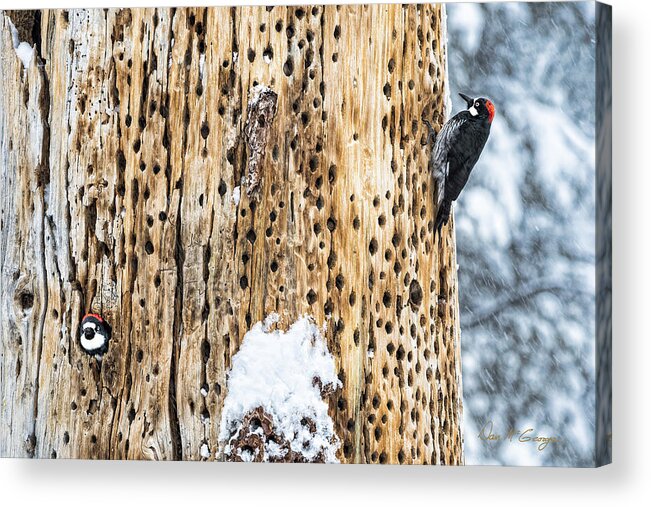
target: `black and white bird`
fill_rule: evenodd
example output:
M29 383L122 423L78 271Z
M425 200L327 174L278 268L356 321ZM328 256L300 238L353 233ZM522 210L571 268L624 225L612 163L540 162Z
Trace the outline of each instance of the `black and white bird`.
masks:
M96 314L86 314L81 321L80 330L80 343L82 348L86 353L95 357L96 359L101 360L103 355L108 351L108 346L111 335L111 327L104 321L100 315Z
M471 172L479 158L489 136L491 125L495 115L495 108L492 102L486 98L472 98L460 93L459 95L466 101L468 109L461 111L445 123L437 135L428 120L423 120L429 128L429 140L433 142L431 157L431 166L436 184L436 198L437 214L435 226L438 232L448 221L451 209L452 202L456 200L467 182Z

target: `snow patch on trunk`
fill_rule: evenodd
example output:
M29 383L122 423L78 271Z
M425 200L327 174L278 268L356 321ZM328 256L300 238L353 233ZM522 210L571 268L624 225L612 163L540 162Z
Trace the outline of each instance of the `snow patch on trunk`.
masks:
M22 42L20 41L18 32L15 26L11 20L7 16L7 20L11 31L12 39L13 46L18 57L21 61L25 69L29 68L32 58L34 54L34 48L29 43L24 41Z
M240 186L236 186L233 190L232 199L232 201L236 207L240 205L239 204L241 196L241 190Z
M328 350L319 329L309 315L299 318L286 332L270 329L278 320L278 315L272 314L263 322L258 322L245 335L240 349L233 358L233 366L228 375L228 391L222 412L219 439L226 460L249 461L306 461L338 462L336 455L340 442L334 431L333 421L328 414L328 406L322 397L342 386L336 374L334 359Z
M205 65L205 60L206 58L205 53L201 53L199 59L199 81L203 81Z

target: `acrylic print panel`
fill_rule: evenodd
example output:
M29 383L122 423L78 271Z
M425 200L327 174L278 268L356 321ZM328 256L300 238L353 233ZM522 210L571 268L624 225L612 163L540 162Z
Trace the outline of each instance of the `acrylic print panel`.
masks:
M609 341L606 299L595 307L595 268L601 267L600 287L609 290L607 255L595 255L608 241L607 220L609 199L595 200L597 149L609 146L604 107L595 75L610 59L596 25L595 3L511 4L454 4L1 11L0 16L0 142L1 368L0 456L9 457L462 465L473 464L592 466L609 460L596 457L609 425L609 370L596 364L597 332L607 361Z

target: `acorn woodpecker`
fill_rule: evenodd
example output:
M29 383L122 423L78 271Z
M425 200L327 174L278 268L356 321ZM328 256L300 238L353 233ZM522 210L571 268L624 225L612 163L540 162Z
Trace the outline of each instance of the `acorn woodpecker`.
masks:
M436 194L437 215L435 225L437 232L448 221L452 202L456 200L467 182L471 172L479 157L489 136L491 126L495 113L495 108L492 102L485 98L472 98L460 93L459 95L466 101L468 109L460 112L446 122L437 135L429 122L423 119L429 130L428 140L434 144L431 155L431 167L437 187Z
M95 357L96 359L101 360L103 355L108 351L108 345L111 335L111 327L97 314L86 314L81 321L80 330L80 343L82 348L86 353Z

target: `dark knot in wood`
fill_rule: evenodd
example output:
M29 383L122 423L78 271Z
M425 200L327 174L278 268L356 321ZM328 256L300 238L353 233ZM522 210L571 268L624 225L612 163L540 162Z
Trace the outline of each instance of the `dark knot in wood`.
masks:
M257 195L262 180L261 169L263 163L271 125L276 113L277 94L266 86L258 85L249 92L249 103L247 107L247 118L244 131L248 150L248 169L246 181L246 191L248 196L252 197Z

